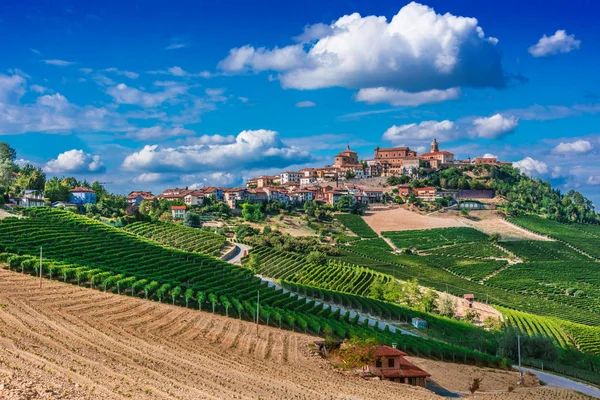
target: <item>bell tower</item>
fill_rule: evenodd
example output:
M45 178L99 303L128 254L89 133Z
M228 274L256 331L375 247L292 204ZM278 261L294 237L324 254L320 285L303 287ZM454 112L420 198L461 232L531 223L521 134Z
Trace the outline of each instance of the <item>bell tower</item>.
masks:
M439 152L439 146L437 141L436 138L434 138L431 144L431 152Z

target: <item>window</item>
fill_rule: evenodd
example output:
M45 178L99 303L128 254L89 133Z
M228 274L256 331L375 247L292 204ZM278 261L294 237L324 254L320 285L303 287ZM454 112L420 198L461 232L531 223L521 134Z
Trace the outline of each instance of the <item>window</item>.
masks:
M388 359L388 366L389 368L393 368L395 366L395 362L393 361L396 361L392 358Z
M376 361L376 368L381 368L382 366L382 361L383 360L379 359L377 360Z

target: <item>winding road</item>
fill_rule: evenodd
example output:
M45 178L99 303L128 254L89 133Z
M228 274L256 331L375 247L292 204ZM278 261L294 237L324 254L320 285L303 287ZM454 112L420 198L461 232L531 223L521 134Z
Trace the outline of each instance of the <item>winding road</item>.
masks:
M580 382L574 381L565 377L559 376L533 369L532 368L521 368L538 376L539 380L548 386L558 388L574 390L595 398L600 398L600 389ZM512 367L518 370L518 366L514 366Z

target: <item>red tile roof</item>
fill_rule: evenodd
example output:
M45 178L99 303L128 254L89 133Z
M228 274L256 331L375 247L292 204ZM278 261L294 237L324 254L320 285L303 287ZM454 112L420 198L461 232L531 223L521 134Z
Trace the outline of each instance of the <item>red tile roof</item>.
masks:
M421 157L427 156L442 155L454 155L453 153L446 151L440 151L436 152L430 152L422 154L421 153Z
M403 358L399 358L399 364L400 364L398 369L382 369L378 371L381 375L387 378L425 377L429 377L432 375L421 369L409 361Z
M186 206L172 206L171 209L174 210L186 210Z
M83 187L76 187L72 189L71 188L70 192L83 192L96 193L95 191L89 188Z
M384 345L380 345L378 349L375 352L375 356L380 357L401 356L407 356L407 353L389 346Z

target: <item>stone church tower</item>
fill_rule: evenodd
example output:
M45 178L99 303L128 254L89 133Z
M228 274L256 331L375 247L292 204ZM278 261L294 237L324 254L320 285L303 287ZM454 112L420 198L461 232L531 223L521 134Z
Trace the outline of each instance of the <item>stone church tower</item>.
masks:
M431 148L430 153L439 152L439 146L437 141L436 138L434 138L431 144Z

